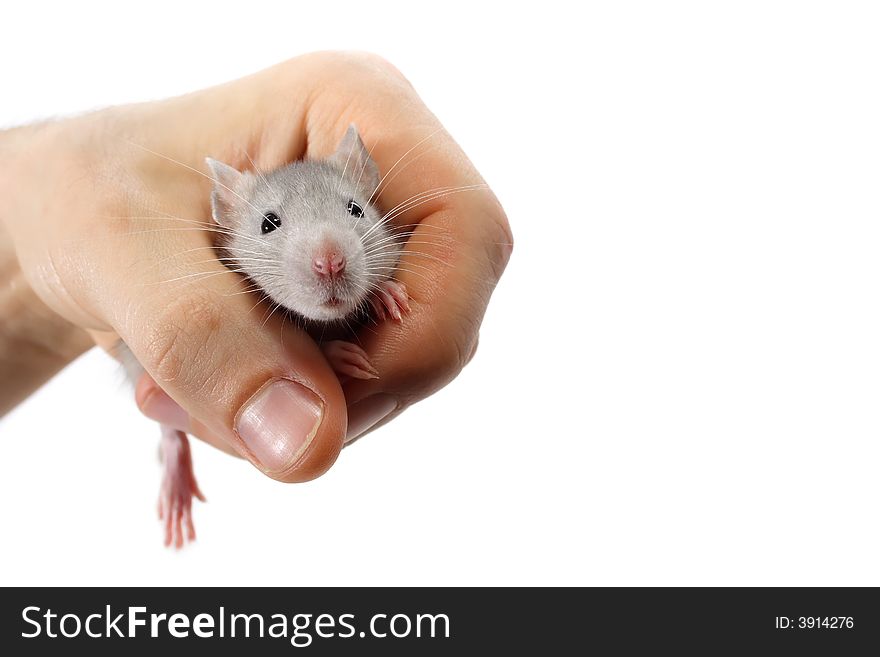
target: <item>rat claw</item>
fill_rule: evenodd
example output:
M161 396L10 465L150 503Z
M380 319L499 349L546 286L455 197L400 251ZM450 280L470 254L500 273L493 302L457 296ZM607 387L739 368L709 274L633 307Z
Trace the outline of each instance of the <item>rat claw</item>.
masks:
M398 321L402 321L402 315L399 308L397 306L396 302L391 295L386 292L382 292L382 299L386 306L392 318Z
M347 364L357 367L369 373L378 374L375 369L366 356L363 353L351 352L346 359Z
M396 302L398 306L402 311L407 313L411 311L408 294L406 288L403 284L393 280L386 281L386 288Z
M372 300L374 309L383 321L385 318L385 310L394 319L398 321L402 321L402 314L411 310L408 297L405 286L401 283L390 279L379 283Z
M370 304L376 316L377 322L386 320L386 315L384 305L379 298L378 295L375 295L370 298Z
M356 366L346 364L335 368L337 372L351 377L363 380L378 379L378 375L366 371Z
M321 344L322 351L333 369L336 373L358 379L366 380L378 378L378 373L363 350L355 344L339 340L334 340Z

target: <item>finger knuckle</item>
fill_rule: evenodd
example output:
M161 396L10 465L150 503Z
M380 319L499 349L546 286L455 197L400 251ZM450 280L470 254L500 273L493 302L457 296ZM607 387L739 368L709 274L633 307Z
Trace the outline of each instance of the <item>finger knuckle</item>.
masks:
M463 367L468 365L473 359L476 354L477 350L479 346L479 332L477 332L472 342L469 352L466 357Z
M490 246L490 260L497 280L502 275L512 255L514 246L514 239L511 227L506 214L500 204L496 202L495 206L488 214L487 228L488 232L488 242Z
M355 51L349 53L351 63L356 66L364 70L385 75L390 75L406 80L405 76L401 73L399 69L388 60L382 56L372 52L364 51Z
M406 78L395 65L381 55L367 51L339 50L321 54L321 66L325 71L328 67L333 67L336 74L351 77L358 80L369 79L374 79L378 77L392 78L409 83Z
M195 293L180 296L164 307L152 324L153 328L146 346L147 367L160 383L175 382L190 385L195 382L205 386L206 381L196 382L196 368L192 364L209 361L207 350L213 336L219 331L221 324L221 313L216 303L206 295Z
M425 382L431 391L441 388L456 378L473 357L476 349L478 330L473 324L472 319L468 318L459 323L459 330L449 334L447 338L433 345L431 349L425 350L423 357L418 362L418 372L414 373L419 381Z

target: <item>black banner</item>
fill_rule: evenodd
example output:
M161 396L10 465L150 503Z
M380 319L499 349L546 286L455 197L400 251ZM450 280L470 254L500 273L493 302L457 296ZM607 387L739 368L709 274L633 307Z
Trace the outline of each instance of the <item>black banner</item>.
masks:
M473 589L450 588L308 589L219 588L215 589L21 589L3 589L0 610L0 648L3 654L51 654L67 649L82 649L91 655L118 655L133 647L147 646L161 650L163 655L191 655L194 649L224 652L223 647L255 654L348 654L365 650L394 655L440 655L463 649L513 650L518 654L567 654L601 648L629 653L651 645L661 652L708 654L735 649L754 654L860 654L880 648L880 603L875 589L809 588L776 589L734 588L615 589L545 588Z

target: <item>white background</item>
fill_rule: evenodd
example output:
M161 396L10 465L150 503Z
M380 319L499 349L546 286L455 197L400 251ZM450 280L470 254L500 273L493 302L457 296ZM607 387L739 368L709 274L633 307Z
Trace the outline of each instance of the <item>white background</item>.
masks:
M85 7L29 2L3 8L1 123L6 125L123 102L164 97L231 79L305 51L334 48L370 49L387 57L407 75L492 185L508 211L517 241L514 257L488 311L476 359L452 385L344 453L330 473L312 484L288 486L268 480L250 466L197 444L193 458L209 503L195 508L200 541L180 553L164 550L154 511L158 486L157 429L139 415L109 358L89 352L0 423L0 584L306 584L878 585L880 425L880 192L880 22L870 3L522 3L280 3L117 3Z

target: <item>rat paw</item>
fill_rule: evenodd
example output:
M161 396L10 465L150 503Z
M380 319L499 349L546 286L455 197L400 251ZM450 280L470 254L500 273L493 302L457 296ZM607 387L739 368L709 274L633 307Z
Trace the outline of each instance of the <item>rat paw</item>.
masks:
M404 313L410 312L409 299L406 288L402 283L389 279L378 284L377 288L370 299L370 303L375 313L378 320L384 320L388 314L397 321L401 321Z
M364 350L355 344L339 340L335 340L320 344L322 351L336 374L359 379L378 379L378 373L373 366Z
M204 502L205 498L198 486L194 474L188 440L185 433L163 426L161 450L164 471L158 505L158 514L164 525L164 543L166 547L172 545L179 549L187 542L191 542L197 539L191 513L193 496Z

